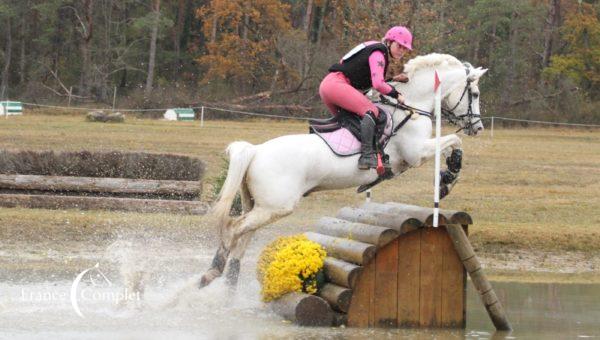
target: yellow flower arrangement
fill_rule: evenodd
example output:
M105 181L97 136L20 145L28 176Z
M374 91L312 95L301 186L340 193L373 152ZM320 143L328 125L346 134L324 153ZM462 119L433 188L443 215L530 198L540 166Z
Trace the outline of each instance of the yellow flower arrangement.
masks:
M264 302L269 302L291 292L305 292L311 294L317 293L319 281L322 281L322 271L326 254L325 250L318 244L309 240L305 235L296 235L287 237L280 237L267 246L263 251L258 259L257 272L257 276L262 287L261 294Z

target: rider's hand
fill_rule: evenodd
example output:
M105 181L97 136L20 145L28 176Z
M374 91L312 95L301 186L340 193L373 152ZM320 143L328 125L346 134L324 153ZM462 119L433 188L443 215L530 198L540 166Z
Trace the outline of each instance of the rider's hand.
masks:
M400 103L404 103L405 100L402 94L399 94L397 98L396 98L399 104Z
M404 73L400 73L392 78L393 80L398 82L407 83L409 80L408 76Z

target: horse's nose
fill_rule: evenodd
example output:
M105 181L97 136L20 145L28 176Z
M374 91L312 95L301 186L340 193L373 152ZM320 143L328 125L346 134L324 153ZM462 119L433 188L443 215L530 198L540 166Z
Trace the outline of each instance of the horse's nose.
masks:
M483 130L484 128L481 126L477 128L475 132L475 136L479 135Z

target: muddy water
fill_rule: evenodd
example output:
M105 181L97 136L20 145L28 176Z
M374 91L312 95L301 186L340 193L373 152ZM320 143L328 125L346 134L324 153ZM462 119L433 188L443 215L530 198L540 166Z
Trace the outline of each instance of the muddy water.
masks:
M0 338L47 338L176 339L265 339L278 338L383 339L404 337L420 339L439 338L462 338L475 339L506 338L528 339L551 338L600 338L600 285L558 284L530 284L495 282L494 286L507 311L515 331L509 334L493 333L493 327L472 287L468 288L467 328L463 331L368 330L321 328L299 328L284 321L264 308L259 301L259 288L254 276L254 269L250 264L243 269L239 290L233 294L219 281L204 290L195 289L196 275L209 264L211 249L199 250L195 242L166 240L148 243L119 239L106 246L98 247L85 243L57 252L46 252L40 256L16 247L0 254L5 265L0 271ZM261 245L257 245L248 252L249 263L256 258ZM145 283L142 297L131 283Z

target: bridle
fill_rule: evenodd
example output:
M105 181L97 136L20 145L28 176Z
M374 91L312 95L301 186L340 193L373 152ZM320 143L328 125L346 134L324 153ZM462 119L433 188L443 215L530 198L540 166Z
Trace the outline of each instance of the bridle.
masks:
M473 126L481 121L481 115L473 113L472 101L473 103L473 96L471 88L471 84L472 80L469 79L469 74L472 67L470 63L463 63L467 77L466 84L464 88L460 98L457 102L452 109L448 109L442 108L442 117L447 120L454 125L458 125L461 120L465 121L465 125L456 132L463 130L470 130ZM466 113L462 115L457 115L454 111L460 104L465 96L467 93L468 103L468 108ZM474 123L473 118L478 118Z
M468 76L472 67L470 63L463 63L467 77L466 84L459 100L451 109L442 108L442 117L452 124L455 125L459 125L460 121L466 119L465 125L457 130L456 132L463 130L470 130L473 126L481 121L481 115L474 113L472 105L473 101L473 96L471 88L471 81ZM380 103L410 112L393 130L393 135L402 127L403 127L414 114L418 114L432 119L434 115L431 112L419 109L403 103L394 103L392 102L384 96L380 96ZM468 102L468 108L466 113L462 115L457 115L454 111L461 103L465 96L466 95ZM473 123L473 118L479 118Z

